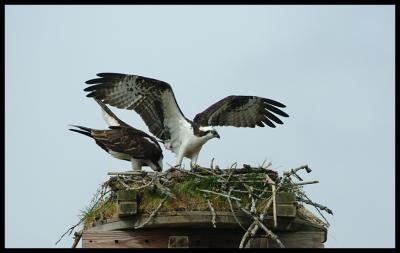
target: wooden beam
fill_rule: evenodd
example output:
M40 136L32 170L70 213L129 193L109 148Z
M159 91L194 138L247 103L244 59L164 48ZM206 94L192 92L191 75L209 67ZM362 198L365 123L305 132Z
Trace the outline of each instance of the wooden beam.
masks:
M168 248L189 248L189 240L188 236L169 236L168 244Z
M191 228L179 228L163 229L165 228L146 230L104 231L83 231L82 240L82 248L166 248L170 247L209 248L238 248L243 231L239 229L202 229L190 227ZM323 248L324 232L320 231L280 232L275 232L286 248ZM259 236L252 238L246 246L250 248L265 248L267 247L274 248L278 247L275 241L260 234ZM175 238L173 241L171 238Z

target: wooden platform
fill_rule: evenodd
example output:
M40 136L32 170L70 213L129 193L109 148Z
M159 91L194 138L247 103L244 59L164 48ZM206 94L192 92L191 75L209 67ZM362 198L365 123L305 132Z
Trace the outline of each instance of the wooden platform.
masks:
M213 228L211 223L212 215L209 211L175 211L173 212L159 212L156 217L144 227L140 229L133 229L145 221L148 216L139 214L133 216L109 220L97 223L92 227L84 231L82 236L84 248L169 248L167 247L237 248L245 231L239 226L231 212L216 211L216 228ZM273 228L272 218L268 218L264 223L272 229L286 247L323 248L326 240L326 229L296 217L279 217L277 227ZM250 240L246 247L256 248L277 247L275 242L267 238L263 238L261 232L257 237ZM253 221L243 213L236 213L237 218L244 227L248 226Z

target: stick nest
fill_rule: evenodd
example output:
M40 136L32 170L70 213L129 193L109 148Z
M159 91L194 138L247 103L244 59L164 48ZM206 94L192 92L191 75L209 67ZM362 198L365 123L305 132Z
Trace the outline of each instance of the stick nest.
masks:
M117 173L104 183L96 193L88 207L82 211L80 222L69 230L74 229L78 224L83 224L85 229L89 227L95 222L118 217L117 190L134 190L136 194L138 207L138 213L148 214L149 218L146 223L155 216L158 211L202 211L209 210L213 215L212 224L216 227L215 221L216 211L231 211L234 216L237 211L244 212L255 220L248 228L244 228L236 218L239 224L246 232L242 238L241 247L261 228L270 237L283 247L278 238L262 222L266 216L276 216L272 204L278 192L292 192L296 194L296 204L299 216L321 226L327 227L330 225L320 211L324 211L333 214L329 208L311 201L303 191L303 186L310 183L317 183L318 181L305 182L297 173L301 170L306 170L308 174L312 170L306 165L285 172L280 177L276 171L269 169L270 165L254 167L244 164L242 168L237 168L236 163L225 170L213 165L212 160L210 168L197 166L189 170L173 167L163 172L148 172L144 171L127 173ZM303 207L301 203L305 203L314 206L325 220L325 223Z

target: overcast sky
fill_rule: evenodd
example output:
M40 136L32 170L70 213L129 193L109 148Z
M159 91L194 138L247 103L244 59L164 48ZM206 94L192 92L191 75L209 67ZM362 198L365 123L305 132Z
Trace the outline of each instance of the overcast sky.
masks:
M227 95L256 95L277 100L287 105L286 112L291 116L276 128L247 129L230 127L217 128L222 139L213 139L203 146L198 162L206 166L214 156L215 163L224 169L234 162L258 165L267 159L279 173L307 163L313 170L311 174L303 175L305 180L320 180L319 184L304 187L311 199L331 208L335 216L326 215L331 223L325 247L394 247L394 171L394 92L395 6L272 6L5 6L5 247L70 247L73 241L72 236L64 238L58 245L54 244L63 232L78 221L79 210L84 209L100 184L108 179L107 172L130 170L130 163L112 158L87 137L68 131L68 123L103 129L107 128L97 104L85 97L84 82L100 72L115 72L137 74L162 80L171 84L182 111L189 118ZM136 112L110 108L123 120L148 133L148 129ZM164 149L164 168L175 163L175 155Z

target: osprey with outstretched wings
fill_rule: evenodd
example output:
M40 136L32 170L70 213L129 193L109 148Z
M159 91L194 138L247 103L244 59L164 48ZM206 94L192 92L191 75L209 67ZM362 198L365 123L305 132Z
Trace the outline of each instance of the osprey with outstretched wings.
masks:
M118 159L131 161L133 170L141 170L141 166L148 166L156 171L162 171L163 154L160 146L155 138L139 130L132 127L118 118L107 106L100 101L96 99L96 102L101 106L103 117L109 126L109 130L98 130L81 126L71 125L79 129L68 129L93 138L97 144L109 154Z
M133 110L139 114L148 127L149 131L164 142L165 147L177 155L176 165L180 165L184 157L189 158L192 165L196 164L200 150L207 141L213 138L221 138L213 126L223 126L246 127L264 126L275 127L275 124L284 124L277 116L288 117L286 113L281 110L285 105L274 100L255 96L229 96L217 102L202 112L196 115L193 121L186 118L177 104L172 88L168 83L158 80L141 76L115 73L99 73L97 78L86 81L90 86L83 90L89 92L86 96L96 98L109 105L124 109Z

